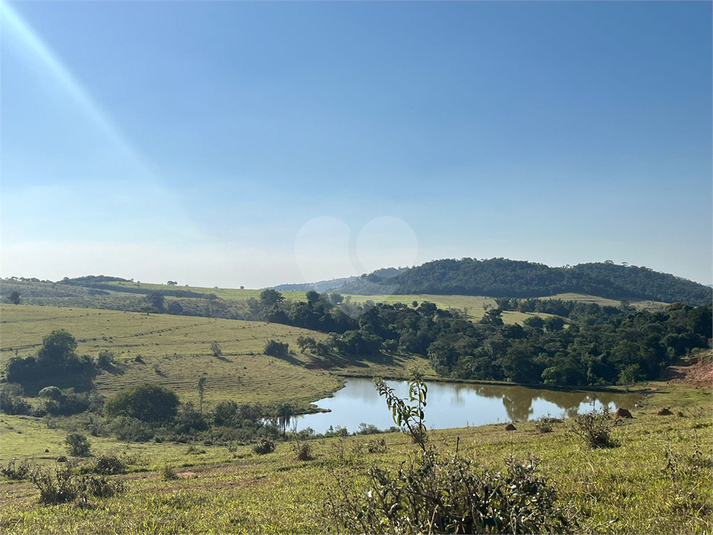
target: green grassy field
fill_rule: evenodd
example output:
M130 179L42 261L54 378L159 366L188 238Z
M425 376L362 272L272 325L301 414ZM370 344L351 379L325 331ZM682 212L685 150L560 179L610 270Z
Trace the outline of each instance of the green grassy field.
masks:
M303 409L310 403L331 394L344 383L338 374L405 376L412 365L428 368L427 360L398 355L350 360L334 360L331 370L323 370L323 360L298 352L296 342L297 336L306 335L322 340L326 335L312 331L278 324L156 314L146 314L90 309L76 309L40 306L0 305L0 368L15 354L25 357L35 354L41 345L43 337L56 329L66 329L78 340L78 353L96 357L101 350L107 349L113 351L121 365L118 373L103 372L94 381L100 394L110 395L128 387L145 382L156 382L175 390L183 401L199 402L196 386L199 377L206 376L205 401L209 404L217 401L231 399L241 402L290 402ZM263 349L268 338L290 343L293 352L285 357L278 358L265 355ZM216 340L222 349L222 357L212 356L211 345ZM134 361L140 355L143 363Z
M542 299L560 299L566 301L576 301L586 303L593 303L598 304L601 306L607 306L620 307L621 300L617 300L594 296L574 293L563 293L547 297L543 297ZM637 309L661 310L671 303L665 303L665 302L645 300L631 300L630 304Z
M209 287L200 287L184 285L171 286L164 284L157 284L140 282L140 283L133 282L113 281L104 284L117 287L117 289L124 288L139 289L155 291L173 291L182 290L205 294L213 294L222 299L236 300L240 301L252 298L259 299L262 289L245 289ZM284 291L286 292L281 292L286 299L306 301L305 292Z
M258 457L249 447L228 448L208 446L190 449L187 445L165 444L127 445L90 437L95 452L112 451L131 462L129 474L109 477L123 480L128 490L117 497L92 499L87 505L70 504L47 506L37 504L38 491L31 483L2 481L0 519L2 533L276 533L322 533L332 530L331 515L324 505L329 496L338 494L335 474L341 474L349 488L366 490L363 475L369 465L395 466L416 448L403 433L385 434L387 451L370 455L364 446L373 436L313 440L314 461L297 461L289 443L279 443L274 453ZM444 452L454 452L457 437L461 454L490 469L501 469L510 454L524 460L531 454L541 461L539 470L557 487L559 503L568 505L580 522L575 533L709 533L713 530L711 464L713 444L710 409L711 389L696 389L659 383L647 396L642 407L634 410L634 418L613 430L619 447L592 451L568 431L568 422L554 425L553 433L541 434L533 422L519 424L516 432L506 432L498 425L431 432L431 442ZM29 418L3 415L0 422L2 451L24 445L24 455L39 459L63 453L61 444L64 434ZM167 464L175 468L179 479L164 482L158 471ZM657 408L670 406L674 416L656 416Z

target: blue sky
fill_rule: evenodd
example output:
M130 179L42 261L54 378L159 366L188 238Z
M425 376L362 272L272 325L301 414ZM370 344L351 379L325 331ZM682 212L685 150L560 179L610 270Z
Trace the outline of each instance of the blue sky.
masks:
M2 276L34 276L49 279L103 273L150 281L178 280L180 284L254 287L356 274L381 266L414 264L443 257L507 257L559 265L610 259L649 267L706 283L711 283L712 168L711 2L487 2L426 3L68 2L5 2L0 9L0 70L2 205Z

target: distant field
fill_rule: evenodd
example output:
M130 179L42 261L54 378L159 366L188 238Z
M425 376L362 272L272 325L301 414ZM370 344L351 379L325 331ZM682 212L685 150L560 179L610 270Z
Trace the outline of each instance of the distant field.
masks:
M391 304L400 303L411 305L414 300L420 303L424 301L432 302L442 309L457 309L464 310L470 319L476 321L482 318L485 312L485 306L496 307L495 301L492 297L476 296L442 295L411 294L409 295L373 296L351 295L345 295L345 298L349 298L352 302L363 303L367 301L380 302ZM533 316L546 317L550 314L534 313L523 313L515 311L505 311L502 316L503 320L506 324L522 323L527 318Z
M78 341L78 353L96 357L101 349L112 350L121 364L121 373L113 374L104 372L95 379L99 393L109 395L127 387L147 381L161 384L176 390L183 401L198 401L196 386L199 376L207 376L205 399L208 403L228 399L244 402L273 402L290 401L302 407L337 390L343 384L337 373L368 375L402 376L408 373L407 368L418 363L427 367L427 360L396 355L385 359L340 362L331 372L311 368L315 363L313 357L299 353L296 343L297 336L308 335L320 340L327 336L317 332L277 324L155 314L147 314L90 309L76 309L2 304L0 308L0 367L14 354L25 357L36 353L46 335L56 329L67 329ZM288 343L295 353L283 358L273 358L262 353L267 339L276 339ZM212 341L217 341L224 354L216 359L211 352ZM144 364L133 361L140 354Z
M113 281L105 284L122 288L140 289L160 291L173 291L182 290L208 294L214 294L221 299L241 301L251 298L259 299L262 289L242 289L210 287L200 287L184 285L171 286L163 284L159 284ZM281 292L286 299L306 301L305 292L285 291Z
M620 301L606 298L582 294L570 293L564 293L542 298L540 299L560 299L566 301L577 301L585 303L595 303L601 306L611 306L616 307L620 306ZM669 304L664 302L645 300L631 300L629 304L640 310L644 309L655 310L661 310Z

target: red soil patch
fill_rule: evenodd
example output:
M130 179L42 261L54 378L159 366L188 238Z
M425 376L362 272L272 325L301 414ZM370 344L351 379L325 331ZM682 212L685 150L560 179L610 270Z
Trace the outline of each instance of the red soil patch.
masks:
M687 365L677 366L673 367L677 373L677 377L669 381L672 383L680 383L687 384L698 387L713 387L713 361L710 359L699 359L695 358Z

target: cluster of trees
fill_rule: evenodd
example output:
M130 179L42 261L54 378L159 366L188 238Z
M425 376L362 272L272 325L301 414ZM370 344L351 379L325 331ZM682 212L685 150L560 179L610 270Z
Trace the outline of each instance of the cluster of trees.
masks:
M622 313L622 309L631 310L627 302L623 301L619 307L609 306L601 306L595 303L585 303L571 300L553 299L542 299L532 298L522 299L503 297L494 299L499 309L506 311L517 311L525 313L541 313L555 315L588 324L601 323Z
M623 384L658 378L664 369L692 349L709 347L711 335L711 307L692 307L678 304L669 306L664 312L622 312L614 317L595 324L572 322L565 329L562 321L530 319L523 325L504 325L496 320L496 310L490 319L454 335L450 331L458 327L453 323L448 329L444 329L427 349L427 354L435 369L444 376L477 379L505 380L521 383L541 383L551 385L575 386Z
M666 302L682 302L694 305L705 305L712 301L711 289L703 285L644 267L617 265L611 262L582 264L571 267L550 267L543 264L499 258L481 260L465 258L460 260L450 259L433 261L402 272L395 276L381 279L365 275L358 281L349 283L339 289L341 293L360 294L378 294L381 287L388 287L390 293L413 294L485 295L495 297L537 297L569 292L580 293L615 299L645 299Z
M21 384L26 387L34 387L35 391L45 386L67 383L84 390L91 388L91 383L97 372L97 368L93 359L85 354L81 356L76 353L77 341L70 333L64 330L55 330L44 338L42 345L36 355L25 358L17 357L10 358L6 366L6 378L8 382Z
M696 307L680 304L672 305L660 312L636 311L625 305L619 308L556 300L497 300L504 308L563 314L568 323L559 315L546 317L532 316L520 325L505 325L502 319L503 307L488 310L480 322L475 324L456 311L439 310L433 303L424 302L410 306L402 304L354 305L339 302L333 295L312 293L306 303L286 302L272 289L262 304L263 319L330 333L322 342L305 335L297 340L300 350L324 356L338 354L357 357L392 351L415 353L429 358L435 370L445 377L485 380L502 380L523 383L571 386L602 385L632 382L657 378L664 368L692 349L707 347L711 334L711 306Z

